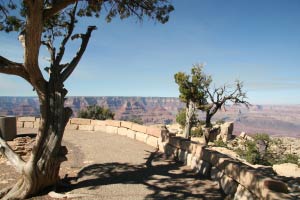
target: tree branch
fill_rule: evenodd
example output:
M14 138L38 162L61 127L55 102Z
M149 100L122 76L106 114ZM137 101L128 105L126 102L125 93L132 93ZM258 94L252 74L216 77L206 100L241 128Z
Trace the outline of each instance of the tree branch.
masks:
M54 61L55 57L55 50L56 52L55 47L54 48L51 41L41 41L41 44L45 45L47 48L49 52L51 59L50 59L52 63Z
M30 80L29 75L26 70L23 64L21 63L17 63L9 60L1 56L0 57L0 73L3 73L13 75L19 76L23 78L30 83Z
M23 170L25 165L25 161L17 154L11 149L9 145L7 145L6 141L4 141L0 136L0 151L13 165L20 174Z
M67 28L67 33L62 41L60 46L59 51L57 54L55 61L57 65L60 63L63 57L65 50L65 46L72 34L74 29L76 9L77 9L77 1L75 5L75 6L69 14L70 18L70 23L68 23Z
M57 3L55 3L52 7L44 9L43 18L44 22L45 21L50 18L57 13L65 8L71 4L76 3L74 2L78 2L78 0L59 0L61 1L57 1Z
M72 37L71 39L81 38L82 40L81 46L80 47L76 54L76 55L72 60L61 74L62 82L63 82L69 77L76 67L80 60L82 56L85 51L89 41L91 34L92 31L96 29L96 27L94 26L89 26L87 30L86 34L77 34L73 36Z

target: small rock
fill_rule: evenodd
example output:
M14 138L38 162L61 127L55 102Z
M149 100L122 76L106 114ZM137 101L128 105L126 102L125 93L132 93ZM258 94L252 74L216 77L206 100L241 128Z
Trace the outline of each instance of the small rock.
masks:
M239 136L241 138L245 138L246 134L245 132L241 132Z

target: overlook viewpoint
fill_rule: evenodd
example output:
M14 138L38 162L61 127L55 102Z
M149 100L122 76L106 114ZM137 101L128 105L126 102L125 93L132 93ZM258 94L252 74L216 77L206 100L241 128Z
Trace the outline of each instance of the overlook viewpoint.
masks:
M225 0L90 0L0 0L0 200L15 200L34 199L41 200L64 199L163 199L286 200L297 200L300 196L300 41L300 0Z

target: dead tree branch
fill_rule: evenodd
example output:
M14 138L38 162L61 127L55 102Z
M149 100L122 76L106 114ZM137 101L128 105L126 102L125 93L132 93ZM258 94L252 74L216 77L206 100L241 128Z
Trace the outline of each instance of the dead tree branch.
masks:
M92 31L96 29L96 26L89 26L86 33L84 34L77 34L72 36L71 38L72 40L74 39L81 38L82 40L81 46L80 47L76 54L76 55L72 60L67 66L63 72L61 73L62 81L63 82L69 77L76 67L80 60L82 56L85 51L88 44L89 40L91 36Z
M16 169L20 174L23 170L25 165L25 161L17 154L16 154L6 142L7 141L3 140L0 136L0 151L10 162Z
M74 29L75 23L75 18L77 6L77 2L76 2L74 7L70 13L69 14L70 18L70 22L67 25L67 32L62 41L60 45L59 50L56 57L55 61L57 65L61 62L62 59L65 52L65 46L72 34Z

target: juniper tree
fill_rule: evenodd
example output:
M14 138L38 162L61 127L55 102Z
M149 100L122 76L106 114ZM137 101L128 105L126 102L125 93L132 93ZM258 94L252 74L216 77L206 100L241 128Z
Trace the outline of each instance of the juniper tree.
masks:
M211 125L212 127L211 121L212 117L223 107L224 107L226 103L230 102L234 104L250 105L246 100L246 93L242 91L243 85L240 81L236 81L234 86L225 85L221 87L212 89L211 85L212 81L211 76L207 75L203 72L203 66L199 65L194 65L191 70L191 75L188 75L182 72L175 73L175 82L179 85L179 89L180 95L179 97L182 102L186 103L186 122L184 132L184 137L189 138L193 122L192 116L193 117L197 109L201 111L205 112L206 116L205 125L205 140L207 144L210 136Z
M88 106L88 107L79 111L78 116L80 118L85 118L89 119L98 120L115 119L114 118L115 113L114 113L108 108L106 108L101 106L95 105L91 105L93 106Z
M19 179L14 186L0 190L0 198L5 199L23 199L40 191L46 187L56 184L59 179L59 171L61 162L66 160L67 149L61 143L66 124L72 114L72 110L64 105L65 97L68 91L64 86L64 82L68 79L78 64L86 49L92 33L96 28L95 26L89 26L85 33L75 34L74 31L78 17L100 17L102 13L108 23L117 16L123 19L133 16L140 20L146 17L159 22L164 23L168 21L169 13L173 10L173 6L166 0L81 0L24 0L20 1L9 0L7 1L0 1L0 30L8 32L16 31L20 33L20 40L24 48L23 63L15 62L0 55L0 73L15 75L23 78L33 87L38 96L40 104L40 125L32 152L28 161L25 161L19 156L9 147L4 140L0 138L0 150L15 167L21 175ZM41 45L45 46L48 50L50 54L50 61L49 66L44 69L49 73L47 77L42 74L41 67L38 63ZM65 62L63 58L66 50L66 46L69 40L81 39L79 48L74 57L70 60Z
M210 84L211 80L210 76L208 76L204 73L203 72L203 66L198 64L194 65L191 70L191 74L189 75L183 72L179 72L174 75L175 81L178 84L179 88L180 95L179 97L181 101L185 103L186 107L186 117L184 131L184 137L189 139L190 135L193 122L193 116L195 116L195 113L196 109L202 109L203 105L207 104L206 103L207 94L205 92L205 88L207 88Z

